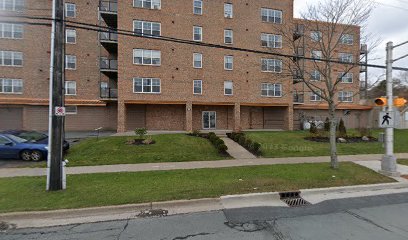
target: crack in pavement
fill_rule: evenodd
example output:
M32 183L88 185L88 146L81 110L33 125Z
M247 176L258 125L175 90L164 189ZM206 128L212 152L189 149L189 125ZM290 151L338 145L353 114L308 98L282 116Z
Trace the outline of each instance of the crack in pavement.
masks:
M292 240L292 238L290 236L286 235L284 235L282 231L278 228L277 224L276 219L274 219L272 224L269 224L269 227L266 228L267 231L271 233L273 237L277 240Z
M129 224L130 218L128 218L122 230L121 231L118 235L116 239L119 240L120 239L122 234L127 228Z
M392 231L378 224L373 221L358 214L351 211L346 211L344 212L358 219L368 223L379 228L384 230L388 232L392 232Z
M183 240L194 237L199 236L205 236L214 234L216 233L196 233L198 234L185 235L187 236L180 237L176 237L171 240Z

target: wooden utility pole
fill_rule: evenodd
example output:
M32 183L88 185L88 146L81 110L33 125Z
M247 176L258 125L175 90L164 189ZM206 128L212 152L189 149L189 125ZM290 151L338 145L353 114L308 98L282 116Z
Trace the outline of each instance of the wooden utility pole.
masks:
M50 85L49 134L48 162L47 167L47 191L57 191L63 189L63 175L62 171L63 163L63 147L64 125L65 116L64 99L64 78L65 64L64 42L65 36L64 11L64 0L53 0L53 18L51 38L51 53L50 76Z

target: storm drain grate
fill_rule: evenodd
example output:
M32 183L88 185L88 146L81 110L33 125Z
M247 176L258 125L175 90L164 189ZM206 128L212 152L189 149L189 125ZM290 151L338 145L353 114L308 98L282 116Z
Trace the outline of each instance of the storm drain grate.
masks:
M280 197L281 200L291 207L298 207L310 205L310 203L303 199L300 195L301 192L299 191L295 191L297 192L283 192L279 193Z
M168 215L168 210L160 209L151 209L143 211L142 211L136 216L139 217L143 218L150 217L164 217Z

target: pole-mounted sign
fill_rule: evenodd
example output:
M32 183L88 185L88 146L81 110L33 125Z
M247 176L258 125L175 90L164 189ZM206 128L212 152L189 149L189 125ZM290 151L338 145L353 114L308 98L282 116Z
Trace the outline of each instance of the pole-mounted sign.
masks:
M381 111L379 115L379 128L393 128L395 127L394 122L395 116L394 112L386 111Z

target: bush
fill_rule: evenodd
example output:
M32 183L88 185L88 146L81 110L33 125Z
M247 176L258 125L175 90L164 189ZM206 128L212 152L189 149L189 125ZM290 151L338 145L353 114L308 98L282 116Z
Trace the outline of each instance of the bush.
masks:
M217 146L218 151L222 153L226 152L228 149L228 148L224 143L222 144Z
M213 144L217 147L221 145L225 144L223 140L219 138L217 138Z
M201 135L201 134L200 130L194 130L191 135L193 136L200 137Z
M341 119L339 123L339 136L341 137L345 137L347 136L347 132L343 119Z
M238 142L241 146L245 146L246 140L246 139L245 135L241 135L239 138Z
M246 138L245 142L245 146L247 149L251 149L252 147L253 141L251 139L247 138Z
M254 142L252 145L251 152L255 153L255 154L259 153L261 146L262 145L257 142Z
M310 128L310 130L309 130L311 134L315 134L314 135L318 133L318 130L316 126L315 122L312 122Z
M147 129L145 128L139 128L135 130L135 134L138 135L140 139L144 139L144 137L147 133Z
M324 131L329 132L330 130L330 121L328 117L327 117L324 123Z

